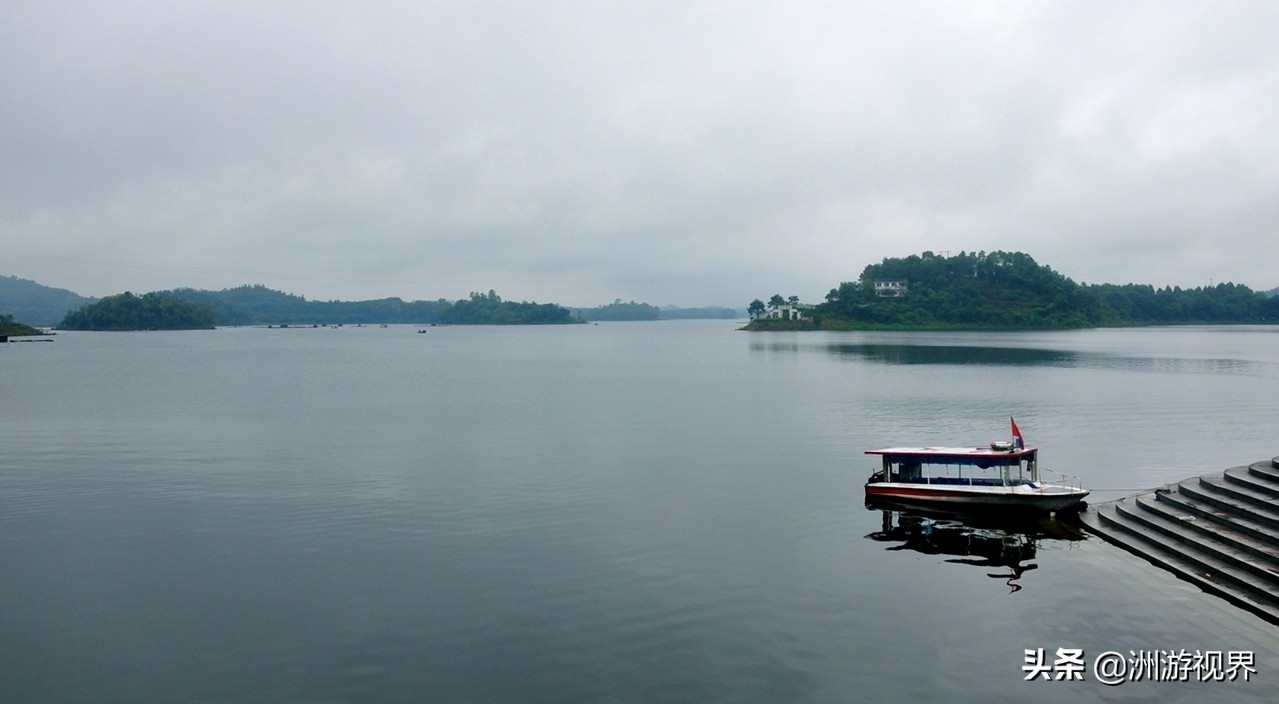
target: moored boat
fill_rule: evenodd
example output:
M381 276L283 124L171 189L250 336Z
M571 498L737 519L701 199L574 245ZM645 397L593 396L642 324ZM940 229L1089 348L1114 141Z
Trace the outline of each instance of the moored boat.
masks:
M944 506L969 509L992 509L1046 512L1057 512L1081 508L1088 492L1073 478L1063 476L1059 483L1041 482L1037 448L1026 447L1019 430L1013 420L1013 442L994 442L985 447L894 447L865 451L881 457L881 468L870 477L865 486L867 500L884 500L921 505Z

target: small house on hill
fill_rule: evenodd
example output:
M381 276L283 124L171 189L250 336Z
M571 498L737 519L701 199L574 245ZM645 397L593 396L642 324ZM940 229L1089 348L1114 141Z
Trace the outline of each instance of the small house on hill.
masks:
M887 279L885 280L875 280L874 285L875 295L879 297L897 297L904 296L907 291L907 284L904 280Z

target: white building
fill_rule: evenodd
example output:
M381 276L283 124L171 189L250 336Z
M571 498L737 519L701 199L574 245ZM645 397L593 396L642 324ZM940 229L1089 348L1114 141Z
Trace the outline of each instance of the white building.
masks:
M808 320L810 317L807 311L811 310L813 306L806 304L795 304L785 303L775 308L767 310L754 316L754 320L767 320L771 319L797 321Z
M874 289L876 296L883 297L899 297L905 295L907 291L907 285L905 281L899 280L876 280L874 283Z

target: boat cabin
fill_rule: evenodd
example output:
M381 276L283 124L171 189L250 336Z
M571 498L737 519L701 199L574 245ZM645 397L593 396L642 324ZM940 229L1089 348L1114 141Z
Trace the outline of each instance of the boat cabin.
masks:
M866 454L882 456L882 467L870 479L871 483L881 482L957 486L1007 487L1023 486L1036 487L1039 481L1037 458L1037 448L1014 448L1011 443L992 443L989 448L949 448L931 447L909 448L889 448L866 451Z

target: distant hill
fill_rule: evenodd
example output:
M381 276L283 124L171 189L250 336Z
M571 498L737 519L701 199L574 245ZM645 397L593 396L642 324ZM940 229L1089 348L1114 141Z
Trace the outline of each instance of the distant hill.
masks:
M451 306L447 301L427 302L406 302L398 298L392 298L353 302L308 300L304 297L275 290L256 284L215 291L199 290L187 288L176 289L166 292L181 299L210 306L215 312L217 324L222 326L249 325L371 324L388 323L427 324L438 321L442 310Z
M469 298L453 302L442 299L434 301L405 301L399 298L391 298L360 301L311 301L303 297L270 289L260 285L248 285L220 291L177 289L163 293L185 300L208 306L214 311L217 325L402 324L554 324L580 322L566 308L553 304L506 301L491 290L487 293L471 293Z
M684 308L676 306L666 306L658 307L646 303L624 302L617 298L613 303L593 308L571 308L574 314L588 321L643 321L689 319L736 319L746 317L744 312L725 307L712 306L692 308Z
M11 276L0 276L0 314L11 315L14 320L37 326L52 326L62 319L69 311L97 301L97 299L85 297L64 289L48 287L32 281Z
M138 295L127 293L101 300L110 305L93 306L100 301L85 298L61 299L73 304L54 315L47 313L30 316L46 325L57 324L68 329L120 330L243 325L432 324L480 324L505 325L581 323L567 308L557 305L502 300L494 291L470 294L469 298L452 302L445 300L408 302L395 298L360 301L312 301L300 296L273 290L261 285L247 285L218 291L183 288ZM211 315L211 324L204 316L204 310ZM191 305L176 306L174 301ZM33 283L39 289L52 290Z
M749 329L809 328L848 329L996 330L1003 329L1057 329L1108 326L1279 323L1279 299L1233 283L1190 289L1134 284L1080 285L1021 252L982 252L943 256L927 252L902 258L886 258L880 263L866 266L857 282L843 282L826 296L826 302L811 308L803 320L756 320ZM751 306L760 317L765 317L765 305L757 299ZM782 297L774 296L769 307L774 309Z
M624 302L617 298L613 303L592 308L575 308L571 309L576 316L588 321L649 321L658 320L660 316L660 310L655 306L645 303L638 303L634 301Z
M745 310L716 306L710 306L691 308L685 308L677 306L661 306L660 311L660 318L668 320L683 319L738 319L747 317Z

